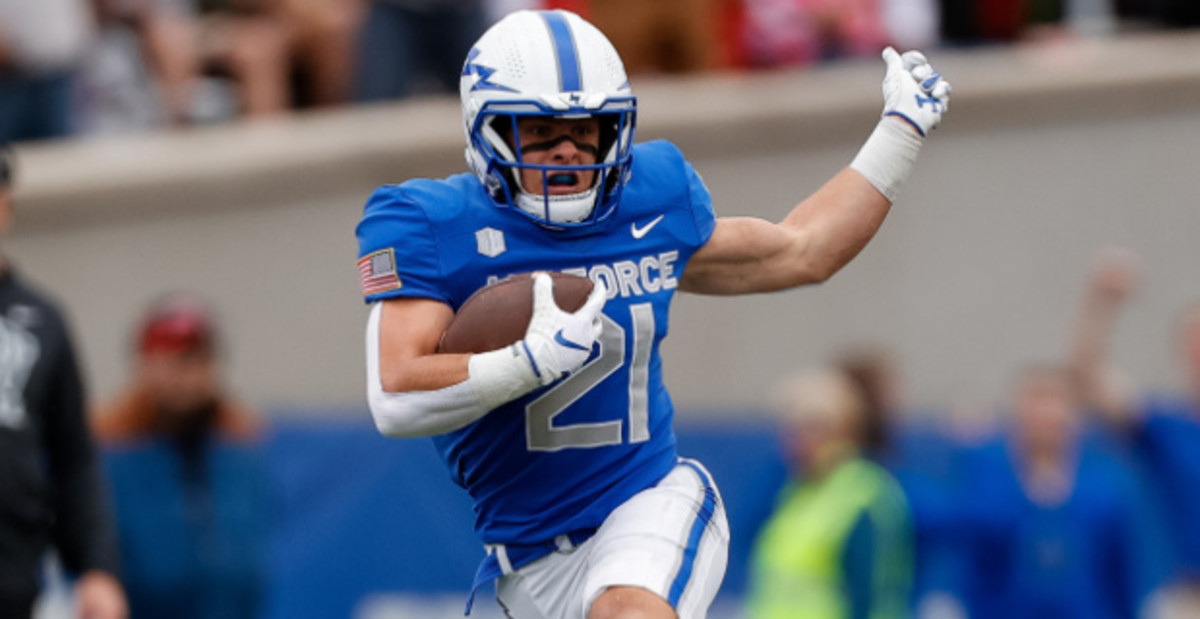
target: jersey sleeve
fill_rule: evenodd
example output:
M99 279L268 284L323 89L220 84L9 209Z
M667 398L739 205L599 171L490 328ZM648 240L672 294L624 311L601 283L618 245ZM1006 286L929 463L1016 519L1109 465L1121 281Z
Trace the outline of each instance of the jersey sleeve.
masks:
M702 178L690 163L685 161L684 165L687 178L691 210L696 226L700 246L706 244L711 236L715 227L715 216L711 196Z
M359 247L357 264L362 292L366 303L395 298L427 298L450 303L450 296L443 285L441 264L434 227L421 206L406 195L402 187L387 186L379 189L370 197L364 209L364 215L356 230Z

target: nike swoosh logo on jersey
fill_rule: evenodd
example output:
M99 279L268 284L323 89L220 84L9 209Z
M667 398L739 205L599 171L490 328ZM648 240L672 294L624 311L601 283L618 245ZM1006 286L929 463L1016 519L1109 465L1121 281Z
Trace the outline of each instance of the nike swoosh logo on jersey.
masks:
M554 338L555 342L565 347L583 351L588 351L591 349L566 339L561 329L555 334Z
M636 223L631 223L631 233L634 240L642 238L663 219L665 215L660 215L654 219L641 228L639 228Z

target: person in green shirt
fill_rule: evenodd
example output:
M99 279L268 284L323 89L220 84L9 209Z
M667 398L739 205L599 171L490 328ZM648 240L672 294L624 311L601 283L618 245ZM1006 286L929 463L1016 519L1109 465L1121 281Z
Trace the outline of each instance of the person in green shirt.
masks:
M793 479L782 490L776 510L760 532L753 558L753 573L746 615L752 619L887 619L908 617L913 567L913 534L908 504L897 482L882 468L862 457L866 432L863 398L853 383L842 373L824 370L804 373L784 382L779 390L777 408L781 414L783 443Z

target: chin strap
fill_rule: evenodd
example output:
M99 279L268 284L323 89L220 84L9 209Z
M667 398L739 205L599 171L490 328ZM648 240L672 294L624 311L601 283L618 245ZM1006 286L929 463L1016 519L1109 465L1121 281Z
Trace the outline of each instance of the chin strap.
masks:
M596 206L598 187L592 187L586 191L574 194L544 196L532 194L523 190L518 191L515 197L516 205L522 210L537 218L546 220L551 223L577 223L583 221L591 215Z

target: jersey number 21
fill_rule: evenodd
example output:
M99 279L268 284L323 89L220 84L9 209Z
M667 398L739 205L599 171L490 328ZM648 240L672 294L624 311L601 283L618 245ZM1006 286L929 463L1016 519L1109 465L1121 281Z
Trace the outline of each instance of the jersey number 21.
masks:
M556 451L572 448L587 448L621 444L623 420L615 419L610 421L556 426L553 420L569 406L617 371L626 362L627 330L606 315L601 314L603 324L598 357L527 405L525 419L527 448L531 451ZM630 305L633 333L629 345L633 348L628 387L629 400L628 415L630 444L649 440L648 399L649 365L655 329L655 320L652 303Z

